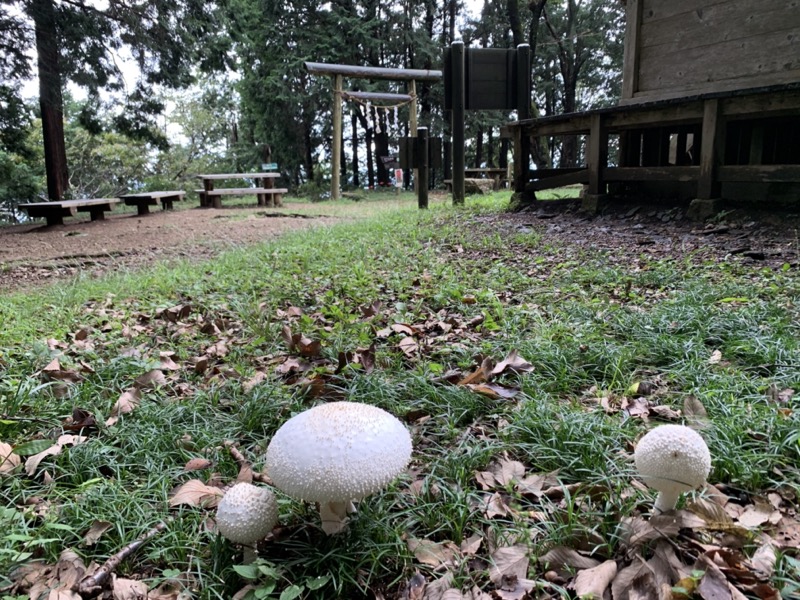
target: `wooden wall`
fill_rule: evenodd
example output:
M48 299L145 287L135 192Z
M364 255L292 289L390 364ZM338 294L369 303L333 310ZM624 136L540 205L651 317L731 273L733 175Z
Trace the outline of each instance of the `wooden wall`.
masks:
M800 0L627 0L627 23L622 104L796 82L800 82Z

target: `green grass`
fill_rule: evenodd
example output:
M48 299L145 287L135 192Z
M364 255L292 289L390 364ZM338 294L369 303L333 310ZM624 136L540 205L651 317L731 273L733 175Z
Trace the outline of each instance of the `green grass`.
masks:
M406 195L359 202L321 203L308 210L353 217L351 222L228 253L206 264L176 264L99 279L84 277L35 292L0 295L0 441L16 446L37 439L55 439L76 407L94 414L99 425L84 442L43 460L33 477L19 470L0 479L0 590L15 567L35 559L54 563L64 548L74 548L86 562L101 561L166 518L169 527L121 565L117 574L143 578L151 587L180 572L193 598L229 598L249 581L287 596L300 587L305 598L357 598L397 594L417 569L434 581L442 573L418 561L407 545L408 537L460 544L474 535L489 539L525 540L534 557L559 544L590 548L602 559L619 551L618 525L623 516L647 512L654 495L633 487L632 443L651 425L621 412L605 413L596 398L621 399L633 382L658 379L657 403L679 410L690 393L705 405L711 426L703 431L714 459L710 481L736 491L743 502L777 488L795 504L800 492L797 400L782 410L768 399L768 388L800 390L800 324L796 270L758 270L743 265L637 258L634 270L603 254L544 242L537 232L505 234L481 223L506 206L506 193L456 209L439 203L421 214ZM271 359L287 352L283 326L323 343L315 374L327 381L321 400L342 397L379 406L406 420L416 445L410 471L385 491L362 502L347 534L328 538L320 532L316 511L279 493L282 514L276 539L261 545L261 572L242 570L240 550L205 527L212 512L193 507L168 508L171 490L192 478L234 482L239 467L222 444L230 439L259 470L270 437L288 417L316 401L277 376ZM583 483L606 491L588 496L566 491L563 498L531 497L511 484L501 491L511 511L490 518L483 507L494 490L482 490L474 475L505 457L523 462L527 473L555 473L563 486ZM530 374L502 376L500 382L521 390L511 401L494 399L439 379L450 369L472 372L487 355L498 361L514 349L536 368ZM141 404L112 427L104 426L115 402L143 373L158 366L160 352L170 352L181 369L167 373L167 384L143 391ZM399 336L379 337L376 332L396 323L426 330L424 350L411 360L397 347ZM452 566L457 587L490 589L485 563L462 560ZM356 366L332 373L341 353L362 352L374 343L376 368L369 373ZM81 373L76 383L48 382L42 371L57 355L62 369ZM222 339L226 349L205 373L196 371L192 361ZM789 590L797 561L782 557L773 582ZM95 519L113 524L93 547L81 539ZM190 307L179 324L155 316L176 304ZM187 474L182 466L197 456L213 461L211 470ZM532 560L528 577L542 582L543 568ZM251 390L245 385L260 369L267 377ZM87 329L89 346L72 341L79 330ZM374 317L361 310L377 301L382 306ZM303 317L280 316L291 307L302 309ZM415 480L423 480L419 495L408 490ZM429 324L449 323L449 335ZM478 555L488 561L487 540ZM709 364L716 349L724 360Z

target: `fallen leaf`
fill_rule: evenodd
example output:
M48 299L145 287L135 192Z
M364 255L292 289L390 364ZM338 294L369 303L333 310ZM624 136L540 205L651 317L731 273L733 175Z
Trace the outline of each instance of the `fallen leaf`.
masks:
M709 365L714 365L719 364L722 358L722 354L720 350L714 350L711 355L707 361Z
M105 532L113 526L112 523L105 521L95 520L90 527L84 536L84 544L87 546L93 546Z
M465 386L475 392L493 399L510 399L515 397L521 390L494 383L484 383L482 384L468 384Z
M242 387L243 391L247 394L251 392L256 386L263 382L266 377L265 373L261 371L257 371L253 377L242 383Z
M527 574L529 562L528 549L526 545L516 544L518 545L498 548L491 556L491 565L489 569L489 575L490 579L495 585L499 585L504 577L512 576L518 579L524 579Z
M452 542L445 542L439 543L424 539L408 538L407 545L410 551L414 554L416 559L420 562L435 567L452 562L455 556L453 548Z
M148 597L148 587L146 583L130 579L120 578L114 575L113 581L112 592L113 600L146 600Z
M211 508L216 507L223 495L223 491L216 487L209 486L198 480L190 480L180 486L174 491L169 500L169 506L187 505L205 508Z
M136 378L134 381L136 387L142 389L154 389L154 388L166 385L167 381L163 372L159 369L153 369Z
M28 458L25 462L25 471L28 476L32 476L36 470L41 461L48 456L54 456L60 454L64 446L75 445L79 444L85 441L88 437L75 435L66 434L60 436L54 445L47 449L39 453Z
M518 355L516 350L513 350L491 370L491 375L496 376L501 374L507 370L518 374L527 373L533 371L534 369L533 365Z
M21 458L13 452L13 447L6 443L0 441L0 474L4 474L12 472L15 468L21 464Z
M761 546L758 549L749 560L750 565L762 578L769 579L773 575L777 559L776 547L768 540Z
M418 343L411 337L405 337L398 343L398 347L408 358L412 358L416 355L418 348Z
M617 571L617 565L615 560L607 560L596 567L579 571L577 576L570 586L574 590L577 597L588 600L602 600L604 592L616 575Z
M684 400L683 412L688 426L697 430L707 429L711 424L704 406L701 401L692 395L688 395Z
M403 592L403 600L420 600L424 597L426 585L426 577L417 571L409 580Z
M118 422L121 415L131 413L139 404L141 400L141 395L138 388L131 388L122 394L111 409L111 413L105 424L109 428Z
M545 555L539 557L538 561L547 567L548 569L560 572L593 568L601 564L598 560L579 554L575 549L563 546L556 546L548 551Z
M212 461L208 459L202 458L193 458L188 461L184 467L184 471L191 471L207 469L213 465Z

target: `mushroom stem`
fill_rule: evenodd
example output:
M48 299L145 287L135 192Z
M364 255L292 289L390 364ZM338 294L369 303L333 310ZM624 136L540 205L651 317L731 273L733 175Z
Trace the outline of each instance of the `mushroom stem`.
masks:
M330 535L338 533L342 531L346 528L348 508L354 506L350 500L345 502L326 502L320 503L320 514L323 530L326 534Z
M654 505L654 514L660 514L669 511L674 510L681 493L680 491L669 490L671 491L663 491L659 492Z
M254 562L257 558L257 551L255 546L243 545L243 564L250 564Z

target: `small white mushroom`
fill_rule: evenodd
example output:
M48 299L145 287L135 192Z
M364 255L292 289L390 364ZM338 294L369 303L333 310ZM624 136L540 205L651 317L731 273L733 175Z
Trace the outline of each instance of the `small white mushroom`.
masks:
M296 415L283 424L271 440L266 453L266 469L275 486L290 496L300 500L319 503L323 530L329 534L338 533L346 527L346 512L354 512L353 500L359 500L383 488L404 470L411 456L412 446L408 430L397 418L382 409L366 404L347 402L332 402L314 407Z
M654 507L655 514L675 509L680 494L703 486L710 471L711 463L710 452L703 438L691 428L680 425L662 425L653 429L638 441L634 455L636 467L645 483L659 492Z
M217 529L227 540L244 545L244 563L251 563L256 557L254 546L256 542L264 538L273 528L277 522L278 518L277 502L272 492L265 488L246 483L238 483L229 489L224 495L217 508Z

